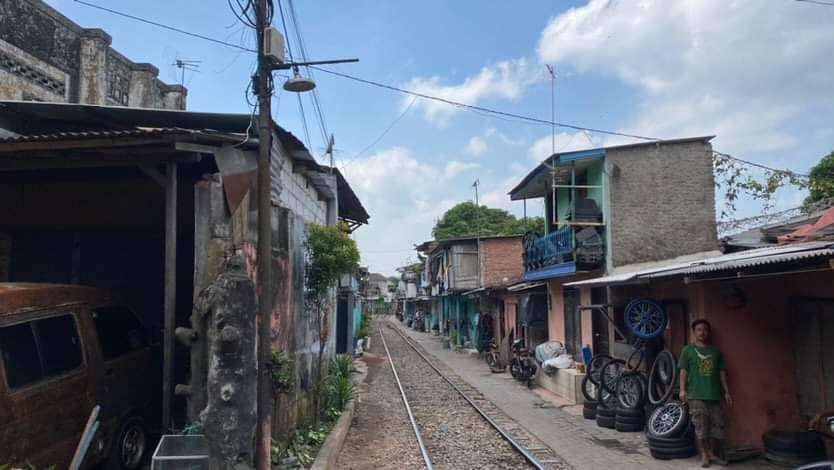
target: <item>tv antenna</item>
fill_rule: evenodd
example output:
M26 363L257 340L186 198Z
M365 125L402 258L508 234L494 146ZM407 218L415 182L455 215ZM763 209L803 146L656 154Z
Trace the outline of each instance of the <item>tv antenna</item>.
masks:
M185 74L186 70L197 73L199 68L202 61L201 60L185 59L176 59L172 65L180 69L181 69L181 86L185 87Z

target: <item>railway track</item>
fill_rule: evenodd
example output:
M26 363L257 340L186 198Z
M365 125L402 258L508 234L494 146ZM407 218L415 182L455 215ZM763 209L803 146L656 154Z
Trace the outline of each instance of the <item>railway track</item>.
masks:
M494 468L517 468L521 466L543 470L566 469L572 468L551 449L493 404L481 393L451 371L442 371L422 349L396 327L388 325L388 330L395 333L388 338L394 338L421 359L418 364L430 366L421 370L435 373L465 403L464 407L475 411L480 419L470 421L467 434L477 428L479 421L485 430L480 432L500 436L488 439L489 443L473 442L466 447L475 447L480 457L491 452L495 453ZM454 463L444 454L446 449L434 440L438 439L437 426L433 426L436 415L444 412L436 409L438 403L424 404L429 397L420 395L441 393L437 387L419 393L419 389L408 383L408 379L423 382L430 379L426 376L406 378L404 385L398 372L382 326L379 332L414 432L427 468L432 470L439 459L442 463L438 465L448 468L463 468L470 463L466 459ZM458 404L456 409L444 413L448 416L462 412ZM404 358L399 358L402 366L412 367ZM451 398L446 398L445 405L450 406ZM485 468L474 464L471 468Z

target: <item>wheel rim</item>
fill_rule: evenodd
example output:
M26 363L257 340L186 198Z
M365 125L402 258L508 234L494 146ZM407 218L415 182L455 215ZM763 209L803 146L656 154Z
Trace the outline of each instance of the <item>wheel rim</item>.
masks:
M652 366L649 376L647 389L649 401L656 405L661 403L667 399L672 393L676 387L677 371L677 367L674 356L671 352L665 350L660 353Z
M658 436L664 436L670 434L673 430L677 428L680 422L684 417L685 411L681 405L676 403L668 403L656 410L651 419L649 425L652 433Z
M591 382L595 385L599 385L600 381L600 374L602 370L608 362L612 360L610 356L602 354L593 357L591 361L588 366L588 373L590 377Z
M617 386L617 394L621 404L628 408L636 408L639 404L640 398L642 394L642 385L637 375L629 374L621 377Z
M638 337L644 339L648 339L656 337L663 333L667 323L667 317L661 306L656 302L646 299L635 299L626 306L625 313L626 322L630 330Z
M145 444L145 437L144 432L141 426L134 424L124 434L121 444L121 461L123 466L132 469L138 467L144 454Z
M616 385L622 371L624 364L623 360L612 360L601 370L601 387L609 392L615 392Z

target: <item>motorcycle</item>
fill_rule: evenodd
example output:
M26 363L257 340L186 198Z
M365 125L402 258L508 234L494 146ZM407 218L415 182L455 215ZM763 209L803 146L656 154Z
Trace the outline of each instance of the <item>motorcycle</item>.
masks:
M532 387L532 382L536 372L537 368L532 352L526 348L523 338L513 341L511 348L512 352L512 358L510 364L510 371L512 376L517 380L527 385L528 387Z

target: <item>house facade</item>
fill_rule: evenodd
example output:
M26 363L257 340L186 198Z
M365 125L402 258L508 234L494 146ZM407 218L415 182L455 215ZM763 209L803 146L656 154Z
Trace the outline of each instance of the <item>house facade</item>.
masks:
M564 343L568 351L577 357L583 345L591 345L595 352L617 352L625 339L618 336L605 317L577 307L581 304L610 305L606 289L596 289L585 292L564 286L568 282L601 276L644 263L713 250L717 247L711 137L707 136L600 148L589 150L554 154L526 176L510 193L511 200L543 199L546 210L546 235L525 242L523 279L528 282L545 282L549 296L548 337Z
M223 290L218 280L235 279L238 296L265 292L275 298L271 328L274 351L288 354L296 377L291 388L277 395L273 422L276 437L284 436L311 413L314 367L323 336L325 357L334 355L339 337L352 338L351 325L344 323L344 335L338 336L337 294L327 334L320 336L314 315L306 304L304 244L307 224L334 225L348 210L338 200L344 189L330 170L318 165L301 142L276 124L273 129L272 170L273 269L274 285L264 286L257 280L257 211L251 186L257 166L257 138L245 135L251 116L33 102L0 102L0 127L13 137L0 140L0 281L29 281L92 285L113 289L138 312L156 339L175 333L166 326L171 317L179 342L163 358L171 367L167 390L159 392L171 400L170 414L178 429L198 418L211 400L218 400L209 381L223 374L208 373L220 329L233 320L254 326L254 311L233 313L243 299L216 302ZM254 364L248 364L239 380L241 396L229 403L254 408L254 397L244 396L255 388ZM217 315L228 315L228 321L207 321Z
M100 29L83 28L70 20L41 0L0 0L0 100L39 101L185 110L187 91L183 86L164 83L158 79L159 69L151 64L134 62L110 47L112 39L108 33Z

